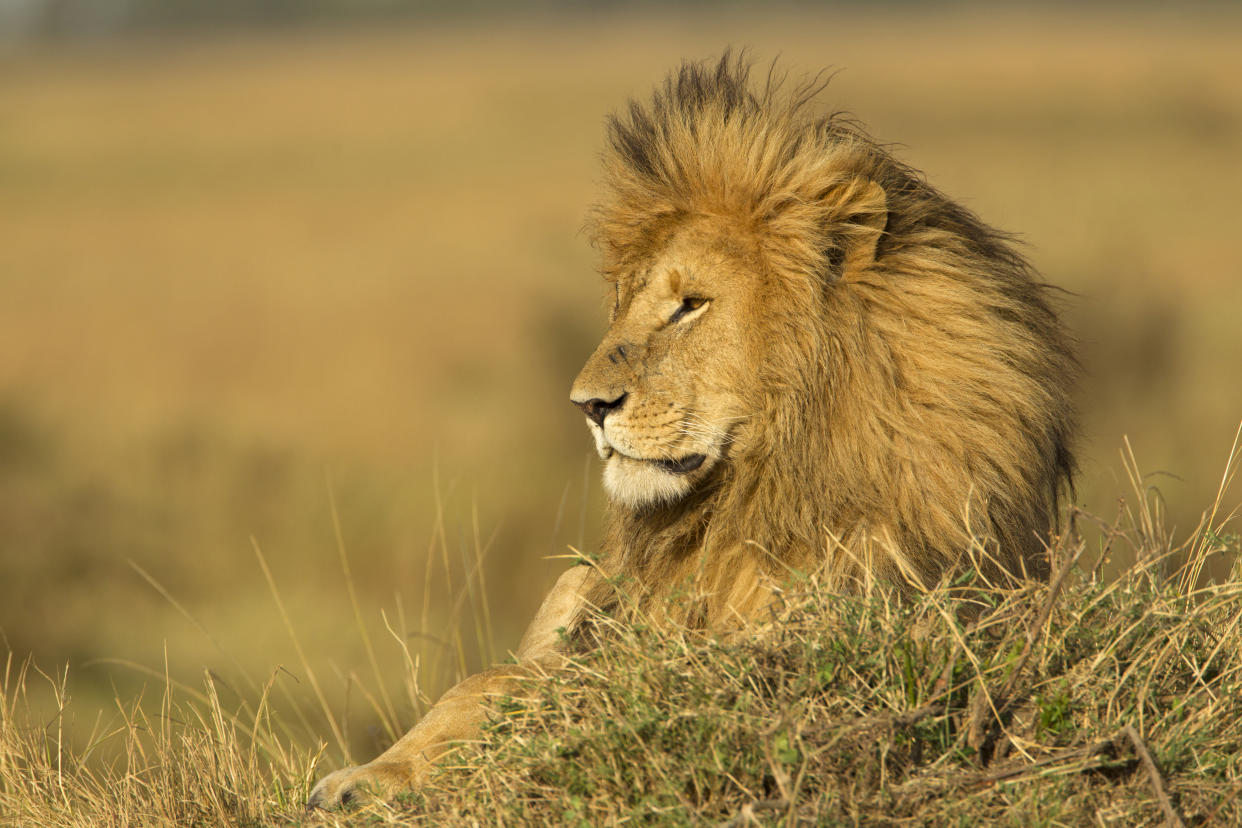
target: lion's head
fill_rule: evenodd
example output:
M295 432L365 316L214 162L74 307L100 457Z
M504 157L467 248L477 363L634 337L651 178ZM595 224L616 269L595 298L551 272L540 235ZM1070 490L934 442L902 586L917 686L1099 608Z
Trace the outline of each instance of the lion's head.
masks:
M573 398L583 409L605 467L606 490L621 507L638 510L678 500L714 474L719 464L737 462L748 449L739 439L750 432L746 422L761 409L755 397L773 333L763 309L780 301L768 294L780 286L765 284L763 262L739 228L730 228L726 218L688 217L671 231L641 272L622 274L613 282L615 297L610 330L573 385Z
M571 398L584 412L604 465L604 482L613 505L608 542L632 568L675 572L695 549L710 566L734 566L747 547L783 566L824 565L835 574L936 577L970 550L999 571L1040 570L1042 544L1071 471L1071 351L1043 287L1005 237L931 187L844 117L812 114L813 85L788 93L772 78L752 88L745 61L726 55L717 65L686 64L659 89L649 105L632 104L626 116L610 119L604 195L591 222L612 297L610 327L572 387Z

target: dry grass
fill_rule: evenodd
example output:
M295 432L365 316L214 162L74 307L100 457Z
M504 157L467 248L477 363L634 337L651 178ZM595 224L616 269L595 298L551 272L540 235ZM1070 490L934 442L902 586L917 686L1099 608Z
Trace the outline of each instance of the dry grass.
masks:
M480 741L460 747L425 791L342 814L304 813L302 803L321 758L274 716L271 697L277 674L235 706L222 703L218 680L209 674L197 693L166 677L160 699L121 701L121 725L93 734L86 752L67 750L60 737L66 706L63 677L48 677L63 707L51 721L39 722L23 710L29 671L7 664L0 710L0 811L16 826L195 824L549 824L888 825L1235 824L1242 819L1242 723L1235 711L1242 684L1242 556L1224 495L1242 460L1236 441L1215 501L1191 536L1177 544L1161 527L1157 506L1129 459L1136 491L1094 548L1074 532L1058 539L1055 578L1001 591L965 576L918 599L902 600L881 589L858 598L831 594L810 577L790 578L782 608L770 622L723 640L660 624L619 625L601 618L607 645L579 656L569 668L530 683L525 699L500 698ZM1204 584L1202 572L1221 557L1233 566L1226 581ZM1109 558L1123 555L1135 560L1116 580L1099 577ZM89 754L111 740L123 747L118 758L100 765ZM389 701L369 700L381 719Z
M1164 494L1157 521L1188 529L1212 494L1217 449L1242 414L1237 372L1242 253L1235 239L1242 111L1236 13L1202 17L942 13L886 15L735 11L723 14L370 32L128 42L0 55L0 628L16 659L67 677L67 716L47 681L26 681L32 722L63 727L64 752L100 767L125 757L123 715L137 697L162 697L165 681L199 688L205 665L217 677L226 710L256 704L266 676L276 676L270 707L303 757L330 736L326 765L372 754L426 701L403 687L406 654L390 642L384 616L403 639L427 695L514 645L567 544L590 549L600 500L588 444L565 391L602 325L592 257L576 232L592 192L602 116L682 59L742 43L797 68L842 67L824 104L850 109L937 183L999 225L1020 232L1047 278L1080 294L1067 302L1088 359L1081 506L1108 515L1125 478L1113 449L1127 433ZM250 539L261 547L307 660L291 646ZM350 564L353 595L344 587L330 488Z

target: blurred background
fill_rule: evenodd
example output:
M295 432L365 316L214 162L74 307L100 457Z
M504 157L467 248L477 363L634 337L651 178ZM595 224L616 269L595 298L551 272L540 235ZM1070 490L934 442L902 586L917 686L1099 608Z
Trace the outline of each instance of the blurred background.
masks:
M594 191L604 115L648 90L682 59L714 56L731 43L798 72L839 69L821 103L849 111L941 188L1021 240L1046 279L1075 293L1065 304L1085 359L1079 504L1111 521L1128 489L1118 456L1126 435L1177 526L1189 533L1215 492L1242 409L1242 210L1242 15L1233 4L1178 5L808 4L399 2L395 0L0 0L0 630L13 657L68 676L78 740L122 700L158 692L163 674L196 687L205 668L242 696L274 675L308 739L330 737L281 614L285 613L358 759L387 741L366 694L378 693L358 625L368 632L401 724L410 724L401 644L418 660L425 692L510 651L570 547L593 548L603 502L587 432L566 399L570 382L604 326L603 291L580 226ZM54 711L50 685L34 695ZM273 598L256 546L282 599Z

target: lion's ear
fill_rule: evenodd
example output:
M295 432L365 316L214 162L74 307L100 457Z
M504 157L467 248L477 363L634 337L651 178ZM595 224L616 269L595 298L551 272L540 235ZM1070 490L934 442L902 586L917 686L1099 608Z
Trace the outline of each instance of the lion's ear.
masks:
M887 196L883 188L869 177L856 176L832 180L825 188L806 194L786 193L774 198L765 216L770 245L769 253L776 259L785 258L792 269L812 274L830 284L849 274L866 268L875 261L879 241L887 226L889 217Z
M834 202L828 205L834 215L833 246L829 256L835 266L831 275L835 279L870 266L875 260L878 243L888 224L887 194L877 182L866 179L857 179L828 197Z

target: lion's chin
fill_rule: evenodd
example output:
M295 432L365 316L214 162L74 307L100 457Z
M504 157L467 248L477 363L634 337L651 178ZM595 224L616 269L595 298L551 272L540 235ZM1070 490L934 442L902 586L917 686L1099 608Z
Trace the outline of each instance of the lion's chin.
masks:
M709 465L706 455L692 455L680 461L645 461L632 458L614 452L607 461L604 471L604 484L606 492L615 503L633 509L673 502L680 499L691 491L694 473Z

